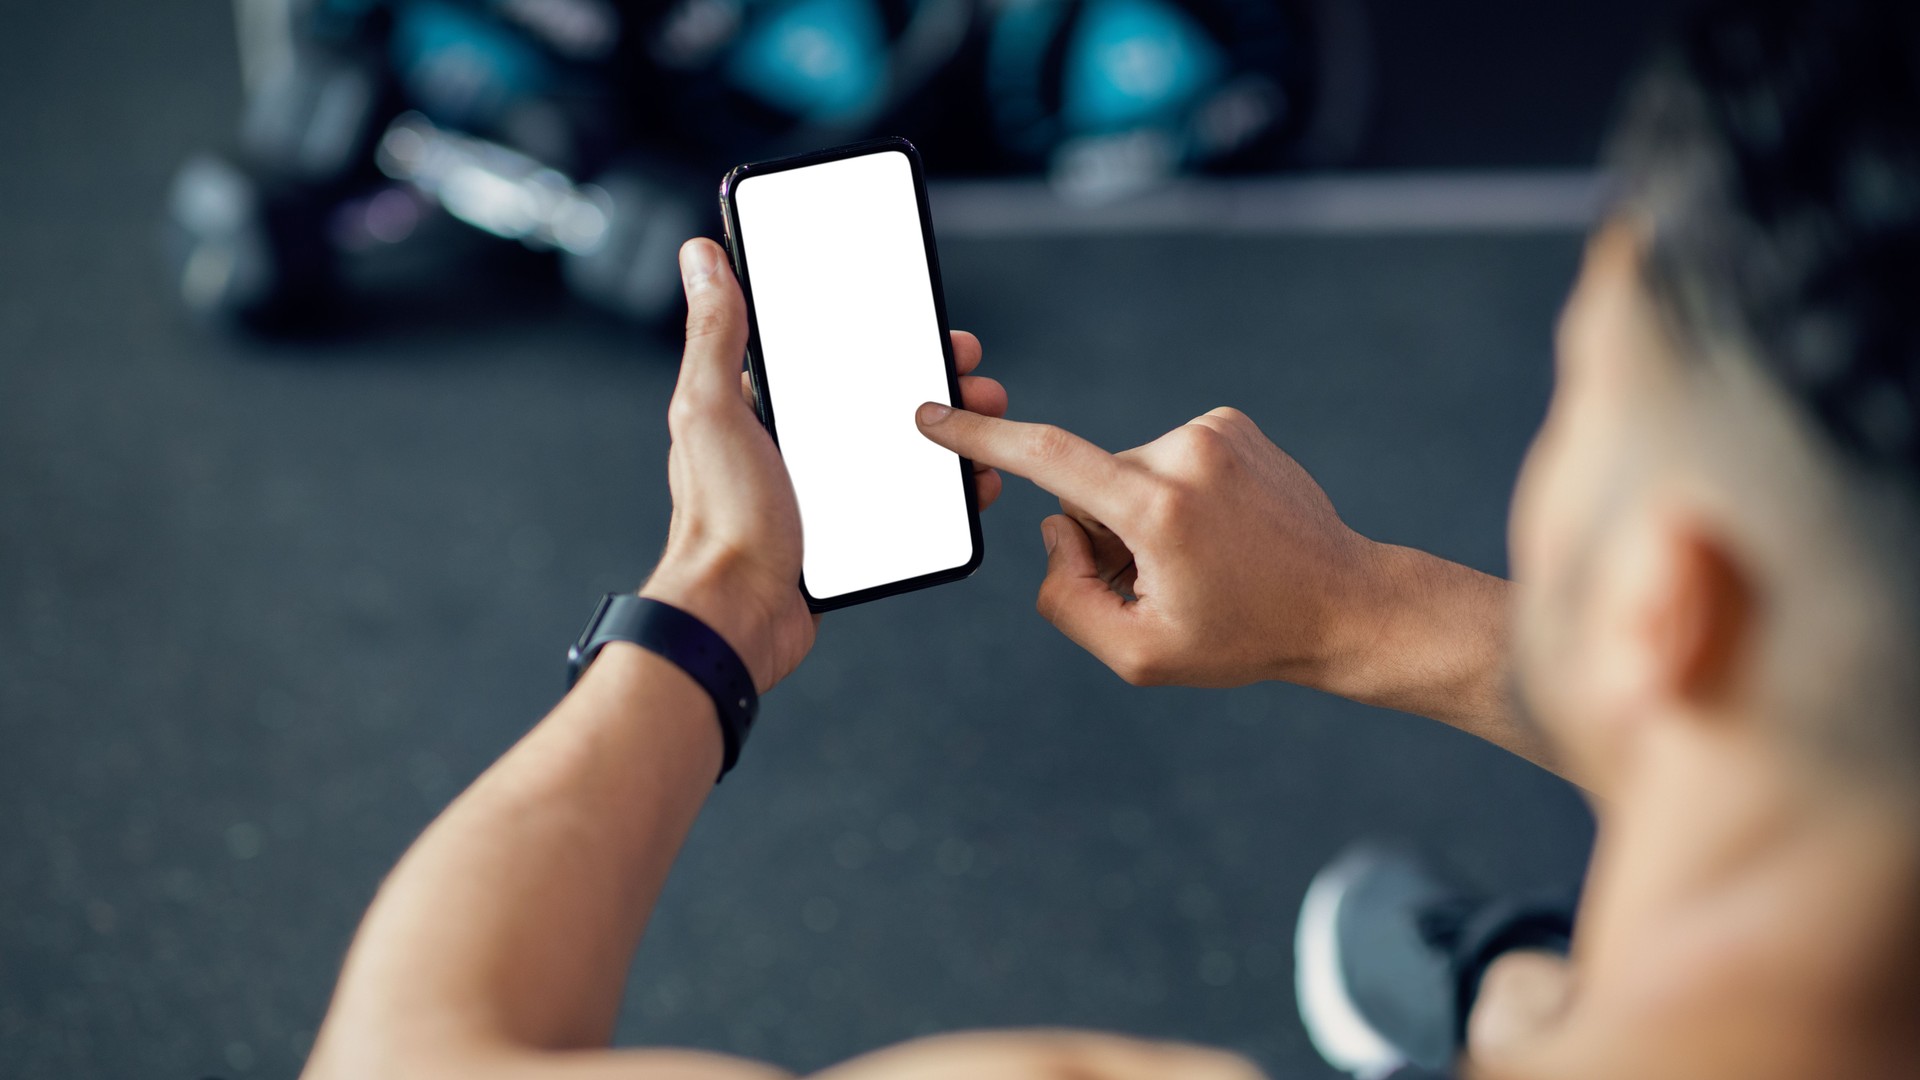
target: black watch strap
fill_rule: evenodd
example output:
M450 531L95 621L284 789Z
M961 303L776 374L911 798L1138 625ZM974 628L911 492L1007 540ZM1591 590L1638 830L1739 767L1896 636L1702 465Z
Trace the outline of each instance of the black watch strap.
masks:
M698 618L662 601L624 593L606 595L569 653L569 687L608 642L631 642L677 665L705 689L714 702L723 736L724 752L720 778L735 766L758 709L758 696L749 670L724 638Z

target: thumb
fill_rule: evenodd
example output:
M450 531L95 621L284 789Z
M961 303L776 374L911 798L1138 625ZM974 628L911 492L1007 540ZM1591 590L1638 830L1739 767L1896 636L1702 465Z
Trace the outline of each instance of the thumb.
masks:
M707 238L694 238L680 248L679 259L688 310L685 351L674 396L690 403L705 403L740 399L739 380L747 339L747 314L744 298L719 246Z
M1042 535L1048 551L1047 571L1035 603L1037 611L1070 639L1105 662L1125 629L1126 603L1100 575L1089 536L1079 523L1064 514L1051 516L1042 522Z

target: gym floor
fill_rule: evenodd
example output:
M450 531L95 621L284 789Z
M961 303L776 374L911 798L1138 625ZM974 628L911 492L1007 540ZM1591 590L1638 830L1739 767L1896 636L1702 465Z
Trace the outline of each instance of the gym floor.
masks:
M238 96L225 6L91 1L0 14L0 205L8 209L0 262L0 1074L31 1078L293 1076L304 1058L348 938L382 875L428 819L558 697L563 653L601 591L634 585L656 555L666 518L664 405L674 373L674 346L576 307L532 260L460 233L370 270L354 320L322 342L270 343L222 336L182 318L154 248L160 194L184 154L227 144ZM1591 839L1589 816L1567 786L1441 726L1278 685L1225 693L1129 689L1033 614L1045 496L1017 481L987 518L986 566L972 581L833 615L809 663L769 698L752 750L697 826L634 970L620 1041L710 1046L805 1070L917 1034L981 1026L1077 1025L1218 1044L1249 1053L1278 1078L1326 1076L1294 1018L1291 925L1307 878L1350 839L1398 838L1490 889L1562 888L1576 879ZM942 248L954 320L979 334L1021 417L1054 420L1114 449L1144 441L1214 405L1237 404L1316 473L1356 528L1501 572L1507 490L1548 393L1552 319L1579 257L1573 230L1475 233L951 237ZM1555 22L1526 0L1482 0L1442 27L1425 4L1383 20L1388 93L1375 167L1581 165L1643 21L1593 2Z

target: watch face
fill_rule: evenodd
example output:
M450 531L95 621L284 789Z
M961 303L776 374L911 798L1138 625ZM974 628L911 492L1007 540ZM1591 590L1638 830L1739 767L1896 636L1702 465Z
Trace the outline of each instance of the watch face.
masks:
M584 652L614 599L615 594L605 594L600 600L593 613L570 651L570 657L575 657Z
M578 679L586 659L586 651L593 637L616 595L611 593L603 596L578 639L568 650L568 682L569 688Z

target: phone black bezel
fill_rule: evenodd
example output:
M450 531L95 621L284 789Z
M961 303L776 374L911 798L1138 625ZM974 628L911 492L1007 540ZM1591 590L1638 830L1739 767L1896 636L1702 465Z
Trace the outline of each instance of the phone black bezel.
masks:
M917 149L909 140L895 135L734 167L721 182L719 196L727 251L747 303L749 330L747 365L759 418L777 445L778 437L767 374L762 359L747 256L734 202L734 191L741 182L753 177L877 153L898 152L908 158L917 202L940 343L948 384L948 405L961 407L957 368L954 355L923 164ZM984 560L984 543L972 462L961 457L959 467L972 548L968 561L956 567L821 600L808 591L803 571L799 586L810 610L817 614L971 577Z

